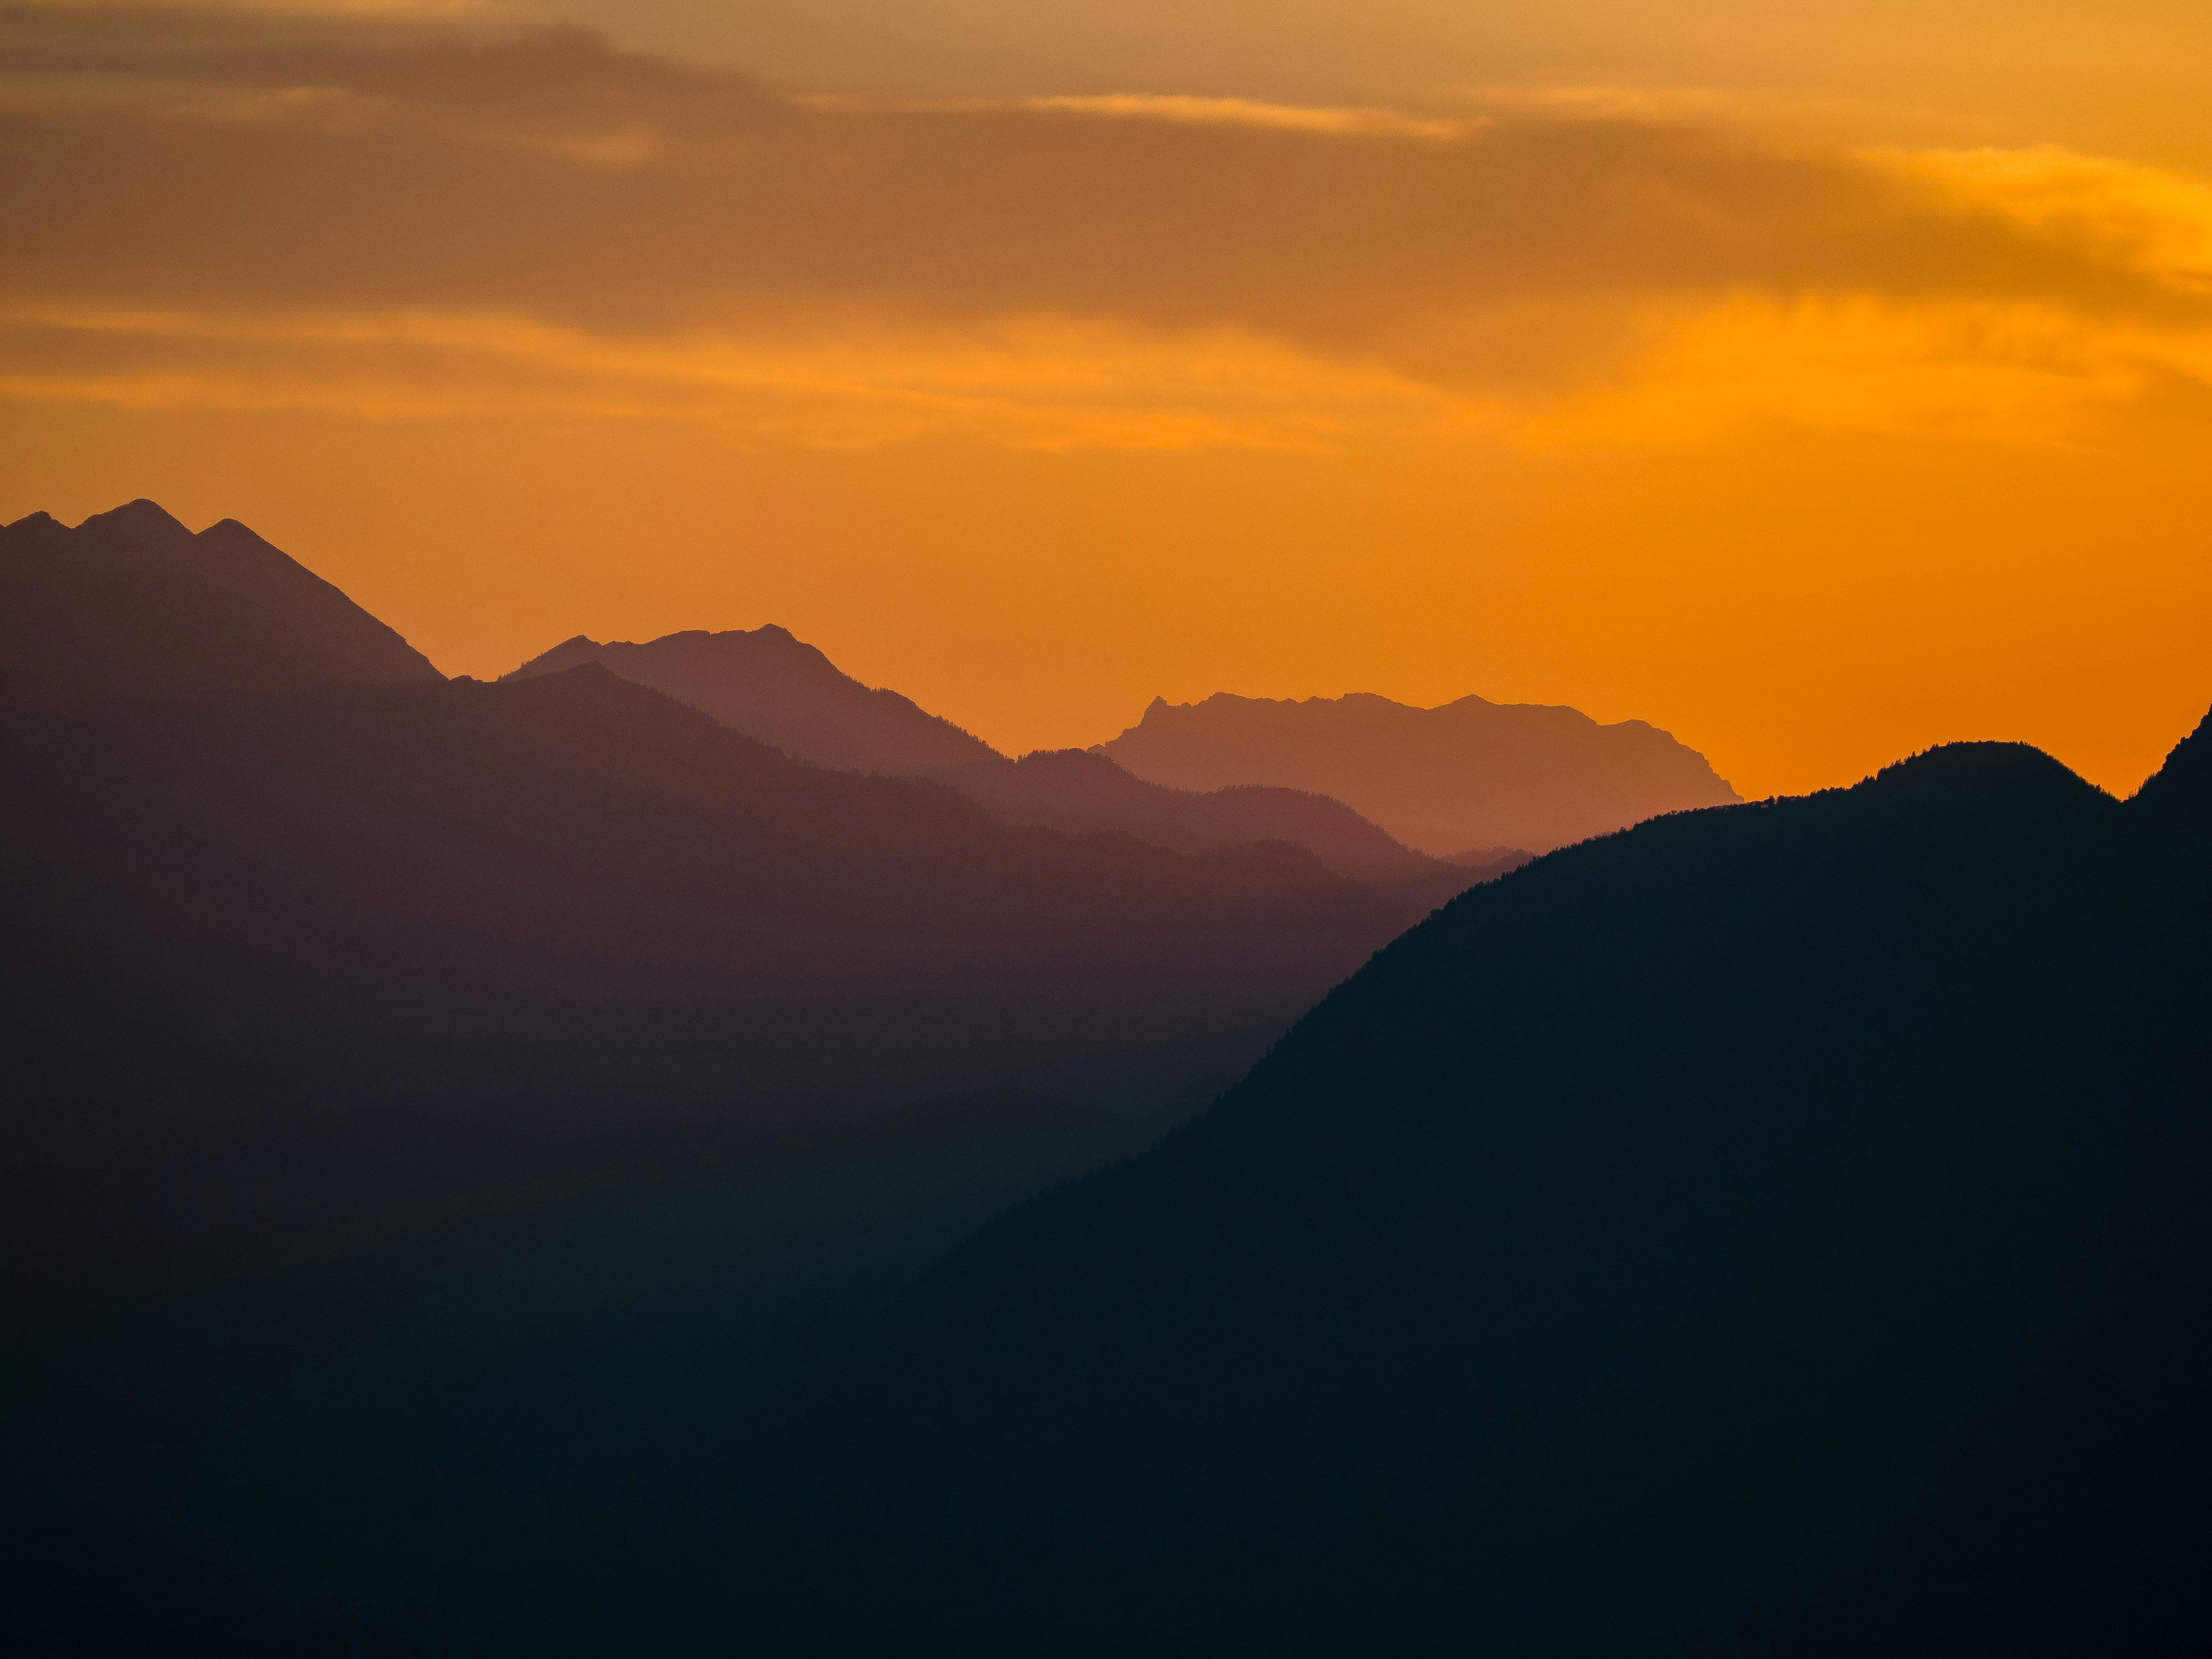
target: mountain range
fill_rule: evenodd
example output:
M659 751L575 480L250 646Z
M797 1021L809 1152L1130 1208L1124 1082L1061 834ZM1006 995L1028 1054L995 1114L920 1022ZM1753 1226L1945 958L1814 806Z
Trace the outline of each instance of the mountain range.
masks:
M823 769L945 781L1007 822L1085 833L1115 830L1188 853L1274 840L1304 848L1336 872L1365 883L1443 882L1440 858L1493 874L1537 849L1668 810L1733 797L1695 755L1638 723L1601 729L1571 710L1499 709L1473 698L1437 711L1411 711L1372 697L1291 705L1217 697L1191 711L1155 703L1143 722L1084 762L1069 750L1011 759L895 691L863 685L781 627L680 633L642 643L571 639L509 673L517 681L594 664L710 714L735 731ZM393 630L234 519L194 534L152 501L138 500L69 528L40 512L0 530L0 701L430 683L443 677ZM1293 742L1279 714L1288 708L1310 730ZM1381 807L1345 806L1355 793ZM1348 709L1371 729L1352 731Z
M494 684L445 679L377 621L241 527L192 533L143 502L68 530L39 517L0 531L0 1027L12 1085L0 1119L0 1538L33 1651L563 1655L900 1650L1868 1654L2159 1652L2200 1647L2212 1284L2212 716L2125 802L2017 744L1953 744L1813 797L1680 810L1726 785L1661 732L1491 706L1159 704L1107 752L1001 756L774 629L587 652ZM1145 745L1224 722L1188 750L1212 765L1395 745L1397 777L1441 766L1431 849L1585 837L1479 884L1295 778L1135 777ZM1555 726L1614 793L1605 812L1496 817L1469 757L1521 756ZM781 708L784 743L848 744L826 766L744 730ZM667 657L698 671L678 698L622 672Z
M1259 784L1309 791L1340 799L1406 844L1437 857L1488 862L1510 848L1546 852L1663 813L1732 803L1740 798L1699 754L1641 720L1601 725L1569 707L1493 704L1474 696L1434 708L1414 708L1368 693L1293 702L1217 695L1193 705L1153 701L1139 723L1098 749L1136 777L1195 792Z
M678 633L645 642L603 644L579 636L524 664L504 678L524 679L592 663L707 713L738 732L817 766L896 777L933 779L975 799L1001 821L1081 834L1118 831L1188 854L1273 840L1305 849L1334 872L1367 884L1452 883L1439 862L1410 850L1339 802L1301 790L1259 787L1195 791L1145 782L1101 756L1075 750L1039 751L1016 761L894 691L866 686L843 673L818 649L771 625L748 631ZM1510 866L1516 849L1500 846L1479 861L1489 875Z

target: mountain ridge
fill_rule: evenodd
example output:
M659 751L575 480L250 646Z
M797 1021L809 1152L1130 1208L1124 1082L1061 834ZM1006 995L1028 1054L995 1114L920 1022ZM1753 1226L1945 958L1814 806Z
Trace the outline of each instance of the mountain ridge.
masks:
M1522 846L1537 853L1618 829L1660 812L1728 804L1741 799L1702 757L1650 723L1634 719L1604 726L1565 705L1498 704L1474 695L1423 709L1366 692L1299 700L1251 698L1218 692L1196 703L1173 704L1156 696L1137 725L1096 748L1140 778L1194 790L1254 783L1308 790L1337 798L1408 845L1443 859L1472 848Z
M1118 831L1187 854L1271 841L1302 847L1336 872L1370 884L1415 884L1448 897L1455 866L1473 865L1464 880L1485 879L1520 855L1504 847L1480 860L1441 861L1410 849L1340 803L1308 791L1259 788L1192 792L1139 780L1105 756L1080 750L1036 751L1014 760L895 691L867 686L842 672L825 653L775 623L748 630L690 630L642 642L602 643L580 634L502 677L515 681L592 663L707 713L732 728L803 761L833 769L931 780L977 801L1002 822L1079 834Z

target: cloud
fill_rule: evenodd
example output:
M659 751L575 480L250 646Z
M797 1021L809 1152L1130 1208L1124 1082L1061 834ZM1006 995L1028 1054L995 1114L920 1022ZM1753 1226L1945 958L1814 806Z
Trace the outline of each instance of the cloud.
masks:
M143 409L294 410L374 420L471 417L713 421L749 436L861 446L951 429L1033 448L1323 447L1355 435L1447 436L1486 419L1479 407L1379 368L1334 364L1231 330L1164 337L1069 319L1038 318L976 328L845 336L799 332L768 342L709 333L678 337L617 337L491 313L200 311L29 305L0 307L0 337L46 343L46 351L18 350L12 370L0 372L0 395Z
M972 100L964 104L921 105L915 107L1011 109L1139 120L1251 128L1345 136L1365 135L1448 140L1467 137L1478 125L1468 120L1414 117L1381 109L1296 106L1235 98L1123 94L1036 97L1013 100Z
M888 442L948 428L1041 446L1324 445L1486 434L1544 443L1681 441L1759 419L2030 438L2206 370L2212 301L2212 186L2181 174L2057 151L1851 151L1760 137L1747 123L1571 100L1447 122L1382 112L1140 95L921 103L787 93L734 76L616 52L592 35L404 18L260 16L0 9L0 394L118 403L313 408L371 417L702 418L798 442Z

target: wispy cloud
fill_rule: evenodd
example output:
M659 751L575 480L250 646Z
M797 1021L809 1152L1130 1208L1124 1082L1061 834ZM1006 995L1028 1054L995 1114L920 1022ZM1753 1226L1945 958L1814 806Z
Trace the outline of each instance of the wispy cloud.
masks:
M1164 337L1062 319L1013 319L987 329L799 333L760 341L714 334L619 337L500 313L179 311L43 304L0 307L0 330L59 343L45 363L0 374L0 395L143 409L301 410L374 420L474 417L712 420L739 433L837 447L876 445L950 428L1034 448L1321 447L1356 437L1445 435L1485 420L1479 406L1378 368L1329 362L1231 330Z
M1224 100L1124 95L927 103L784 94L735 76L615 52L591 36L375 21L15 10L0 15L0 395L170 406L305 407L371 417L702 418L802 443L888 442L949 428L1024 446L1319 446L1485 434L1534 443L1692 441L1758 420L2050 440L2106 410L2212 374L2212 185L2185 174L2051 149L1851 149L1775 138L1691 105L1569 96L1462 120Z
M1446 140L1467 137L1480 124L1471 120L1415 117L1382 109L1297 106L1222 97L1126 94L1036 97L983 104L980 106L1060 112L1122 119L1266 129L1344 136L1365 135Z

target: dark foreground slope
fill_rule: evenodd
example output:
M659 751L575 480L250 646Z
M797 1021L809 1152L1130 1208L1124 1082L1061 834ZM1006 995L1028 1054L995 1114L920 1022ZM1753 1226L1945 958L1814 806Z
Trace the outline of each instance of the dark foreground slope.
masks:
M393 630L234 519L192 533L154 502L140 499L69 528L41 513L0 527L0 701L91 696L150 696L237 690L293 690L355 684L430 684L443 677Z
M2212 1137L2208 1135L2208 739L2200 731L2135 803L2113 802L2033 750L1974 744L1928 753L1850 791L1659 821L1552 857L1463 896L1341 985L1212 1111L1145 1157L1004 1217L924 1285L855 1359L784 1479L817 1538L816 1571L878 1587L839 1634L856 1645L936 1617L1060 1650L1463 1650L1501 1653L2172 1651L2200 1644L2209 1430Z

